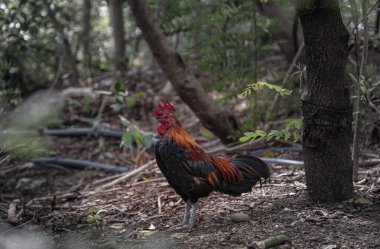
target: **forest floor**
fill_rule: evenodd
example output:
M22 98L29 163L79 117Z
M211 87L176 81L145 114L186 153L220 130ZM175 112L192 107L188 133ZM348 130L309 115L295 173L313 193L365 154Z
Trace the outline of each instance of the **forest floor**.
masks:
M171 227L181 222L185 205L168 185L155 164L148 163L155 158L152 150L129 150L120 147L120 139L84 136L80 137L52 137L51 155L67 158L83 159L115 165L126 165L131 167L131 171L144 167L142 171L123 181L124 173L108 173L100 171L71 169L57 164L37 165L27 160L0 153L0 248L36 248L40 249L61 248L241 248L255 248L254 243L278 235L286 235L290 242L278 248L380 248L380 165L360 169L360 182L355 185L356 197L343 203L329 204L313 203L307 198L304 171L288 165L272 164L272 178L261 187L256 185L250 193L244 194L240 197L232 197L217 193L200 200L196 227L189 231L171 231ZM193 114L182 105L179 109L180 117L189 131L206 150L230 156L245 153L250 153L258 149L265 149L257 156L302 160L302 152L273 152L270 148L288 146L279 142L261 143L254 143L227 149L216 138L205 138L200 135L203 129ZM82 109L65 106L65 119L60 127L88 127L87 123L76 117L84 115ZM102 121L110 124L113 129L122 130L118 116L106 110ZM146 131L153 131L154 127L149 119L139 122L139 127ZM242 222L233 222L230 217L237 213L250 216ZM108 184L117 179L115 184Z

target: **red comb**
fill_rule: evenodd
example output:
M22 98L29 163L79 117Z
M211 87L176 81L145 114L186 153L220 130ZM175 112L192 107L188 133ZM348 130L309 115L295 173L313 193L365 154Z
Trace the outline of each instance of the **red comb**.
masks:
M169 101L165 100L162 104L158 104L155 108L153 114L154 117L158 117L158 116L167 114L172 113L174 113L176 109L175 108Z

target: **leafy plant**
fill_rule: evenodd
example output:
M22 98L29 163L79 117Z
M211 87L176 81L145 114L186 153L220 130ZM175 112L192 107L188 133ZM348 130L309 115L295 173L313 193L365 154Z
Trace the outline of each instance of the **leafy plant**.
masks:
M122 123L126 127L126 131L123 135L122 139L121 146L124 146L128 148L132 148L134 141L138 146L142 147L149 148L153 145L153 141L152 136L141 131L137 125L131 122L125 118L119 115L119 117Z
M272 130L268 132L261 130L257 130L253 132L246 132L245 131L244 136L240 137L239 141L243 142L254 141L259 141L263 139L266 139L266 141L273 139L277 140L282 139L286 141L290 140L290 139L294 141L294 142L298 142L300 139L300 130L302 123L301 119L288 119L287 122L285 129L279 130Z
M281 95L282 96L287 96L291 95L292 91L281 87L276 85L261 81L258 81L258 82L250 84L246 87L242 94L242 96L246 97L252 94L252 92L260 90L264 88L267 88L275 91Z

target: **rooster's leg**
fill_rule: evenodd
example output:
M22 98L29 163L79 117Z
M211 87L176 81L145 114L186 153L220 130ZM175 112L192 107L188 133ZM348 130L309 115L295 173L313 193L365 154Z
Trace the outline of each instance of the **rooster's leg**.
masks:
M191 203L189 199L187 202L186 200L186 206L185 210L184 217L182 225L187 225L189 224L190 216Z
M189 224L190 217L191 203L189 199L187 202L186 200L186 206L183 220L182 224L177 225L172 227L171 229L174 230L181 230L187 228Z
M187 203L186 201L186 206L184 220L183 224L172 227L171 230L175 230L179 231L186 230L193 228L195 224L196 218L196 214L197 204L195 203L192 204L189 200Z
M194 227L196 221L196 217L197 203L192 203L191 206L190 217L188 225L187 229L188 228L190 229Z

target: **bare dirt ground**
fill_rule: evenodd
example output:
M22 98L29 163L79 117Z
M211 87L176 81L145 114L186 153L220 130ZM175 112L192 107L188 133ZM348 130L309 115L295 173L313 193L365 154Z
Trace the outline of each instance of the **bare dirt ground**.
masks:
M272 178L262 187L256 186L252 192L236 198L216 193L200 201L197 227L190 231L170 231L171 227L181 222L185 204L168 185L156 166L147 167L146 163L155 158L151 150L133 152L119 147L120 140L113 138L76 137L52 138L53 143L52 155L89 160L134 168L145 167L146 169L127 180L108 186L106 184L125 175L89 170L70 169L59 165L35 165L26 160L2 154L0 158L0 248L183 248L254 248L254 243L272 236L286 235L291 242L279 248L380 248L380 166L359 169L361 182L355 184L356 197L346 202L326 205L310 202L307 197L304 174L304 170L296 170L291 166L271 165L273 171ZM205 148L224 154L223 146L216 140L199 136L200 125L191 121L195 117L183 115L190 120L186 122L191 133ZM258 143L226 152L230 155L250 152L257 148L266 148L282 145L277 143ZM265 152L259 156L266 156L302 160L302 153L280 153ZM249 219L240 223L232 222L230 218L233 213L243 213L249 215ZM65 121L67 126L84 127L82 122ZM141 126L150 131L154 127L148 122L142 122ZM120 128L119 121L108 121L117 124L112 128ZM135 155L140 155L137 161Z

